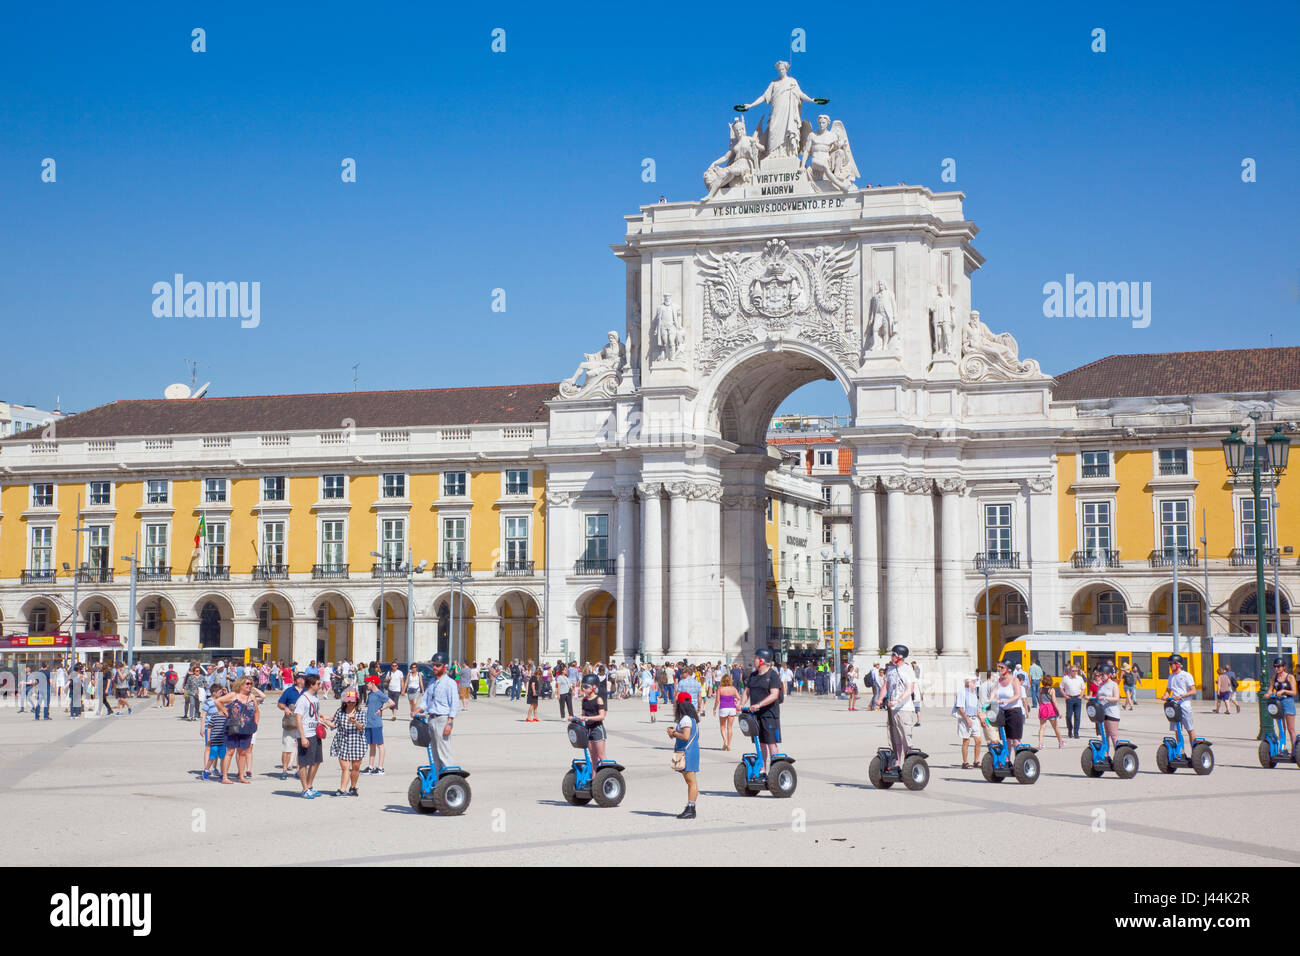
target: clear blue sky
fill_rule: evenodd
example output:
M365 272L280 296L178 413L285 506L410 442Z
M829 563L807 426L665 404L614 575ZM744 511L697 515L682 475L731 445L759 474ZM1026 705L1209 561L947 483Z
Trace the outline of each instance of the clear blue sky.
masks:
M0 399L81 409L120 397L152 397L187 374L183 359L197 358L216 395L349 389L356 361L363 389L558 381L623 318L623 270L608 250L640 203L701 197L703 166L723 151L731 104L759 96L782 55L809 94L828 97L849 131L864 181L962 189L987 264L974 278L974 303L995 331L1009 330L1052 373L1110 354L1297 343L1300 320L1297 75L1300 71L1300 8L1296 4L1058 5L604 5L591 17L542 6L323 3L307 4L10 5L0 43L0 303L5 347ZM1065 277L1152 282L1153 324L1141 331L1115 319L1043 319L1041 286ZM150 286L178 271L193 279L261 282L261 327L242 330L234 319L155 319ZM788 404L807 411L843 411L843 396L829 383L799 392ZM787 53L793 28L806 30L808 53ZM342 157L357 159L358 183L340 182ZM57 184L39 181L43 157L57 160ZM1258 183L1241 182L1242 157L1258 161ZM1107 53L1090 52L1092 28L1107 29ZM207 30L207 53L191 53L191 28ZM954 186L939 181L944 157L958 160ZM507 53L490 52L492 28L506 29ZM642 158L656 159L658 182L641 182ZM506 289L506 313L491 312L491 291Z

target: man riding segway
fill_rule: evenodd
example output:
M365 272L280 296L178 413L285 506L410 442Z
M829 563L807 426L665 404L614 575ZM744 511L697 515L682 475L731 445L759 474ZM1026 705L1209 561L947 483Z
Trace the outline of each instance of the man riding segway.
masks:
M445 815L458 815L464 813L471 799L471 791L466 779L469 774L454 763L449 740L459 708L457 684L447 673L448 655L437 651L431 660L433 675L411 720L410 729L412 744L425 747L431 764L419 768L408 790L408 801L416 812L437 811Z
M774 652L763 647L754 653L755 669L746 683L741 704L742 710L746 708L758 719L759 724L764 778L781 741L779 705L783 698L783 685L778 672L773 668Z
M907 725L903 719L903 712L912 702L916 686L915 672L907 661L910 651L906 645L898 644L891 648L890 664L886 667L885 674L886 700L889 734L894 757L893 764L885 769L892 770L897 768L908 751L910 742Z

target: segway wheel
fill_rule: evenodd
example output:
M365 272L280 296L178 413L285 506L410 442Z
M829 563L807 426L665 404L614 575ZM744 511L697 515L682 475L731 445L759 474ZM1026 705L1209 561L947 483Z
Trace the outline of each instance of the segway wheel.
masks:
M421 813L433 813L433 807L422 804L422 787L420 778L417 776L412 782L408 789L408 803L414 811Z
M1197 775L1207 775L1213 771L1215 760L1211 746L1203 743L1193 747L1191 757L1192 768Z
M1139 766L1138 755L1134 749L1126 747L1117 752L1114 758L1114 765L1117 776L1123 779L1131 779L1137 775Z
M895 781L885 779L883 775L883 770L882 763L878 755L873 757L869 764L868 773L869 780L873 787L880 789L887 789L891 787Z
M925 789L930 779L930 771L925 759L915 756L905 758L902 768L902 780L907 790L918 791Z
M626 783L621 773L615 769L606 768L597 772L593 782L593 792L596 803L602 807L615 807L619 805L626 794Z
M1163 774L1171 774L1175 772L1176 768L1170 765L1168 745L1163 742L1158 748L1156 754L1156 759L1158 770Z
M747 768L745 763L741 762L737 766L733 774L733 782L734 788L738 794L748 796L755 796L756 792L750 789L748 782Z
M1277 761L1272 754L1270 742L1267 740L1261 740L1259 746L1258 755L1260 765L1267 769L1273 769L1276 765Z
M1030 785L1036 783L1039 778L1041 768L1039 760L1035 754L1026 752L1018 755L1015 759L1013 765L1013 772L1017 781L1024 785Z
M471 797L470 786L464 778L454 774L450 774L440 778L435 785L432 794L433 803L439 813L450 816L463 814L469 805Z
M981 772L984 778L987 782L1000 783L1002 778L997 775L993 755L986 752L981 760L980 767Z
M1087 746L1082 750L1080 761L1082 770L1085 776L1093 778L1100 777L1104 773L1104 769L1099 767L1094 763L1091 746Z
M562 782L562 794L565 800L572 805L581 806L588 804L592 798L588 796L581 796L577 794L576 781L576 774L571 768L565 775Z
M784 761L778 761L769 766L768 783L768 789L774 797L783 798L788 798L793 795L797 787L797 775L792 764Z

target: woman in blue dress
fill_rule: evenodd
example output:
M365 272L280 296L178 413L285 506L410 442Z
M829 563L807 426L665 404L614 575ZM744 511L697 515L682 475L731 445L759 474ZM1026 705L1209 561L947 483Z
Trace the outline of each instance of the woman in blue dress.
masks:
M697 778L700 760L699 736L700 720L689 693L681 691L675 700L674 725L666 730L669 736L674 739L674 768L683 775L687 788L688 802L683 812L677 815L677 819L694 819L696 815L696 800L698 796L698 785Z

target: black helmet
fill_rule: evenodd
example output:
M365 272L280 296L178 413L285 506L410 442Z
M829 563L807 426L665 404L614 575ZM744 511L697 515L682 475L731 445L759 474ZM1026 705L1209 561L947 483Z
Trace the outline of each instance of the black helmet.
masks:
M1186 661L1181 654L1172 654L1169 659L1170 664L1176 663L1182 666L1186 666Z
M583 687L589 687L596 688L600 686L602 682L599 676L595 674L588 674L583 676L581 682Z
M437 665L446 666L449 660L448 655L444 652L439 651L433 654L431 661L432 664Z
M898 644L891 647L891 654L898 656L905 659L909 656L910 650L906 645Z
M759 648L754 653L754 658L756 662L759 660L765 660L770 663L775 660L775 654L770 648Z
M1100 669L1101 673L1108 676L1113 676L1116 672L1114 665L1108 664L1104 664Z
M1281 658L1275 658L1272 662L1272 666L1276 667L1279 666L1285 666L1285 661Z

